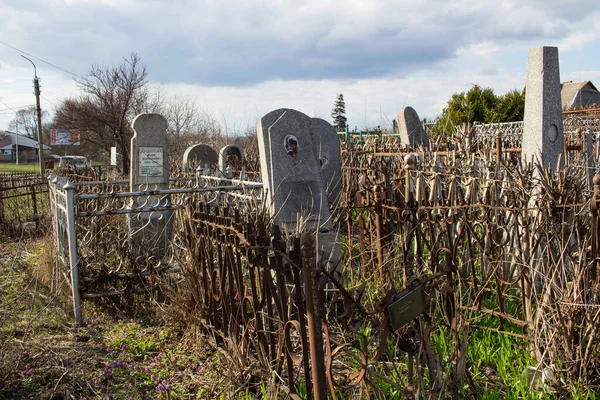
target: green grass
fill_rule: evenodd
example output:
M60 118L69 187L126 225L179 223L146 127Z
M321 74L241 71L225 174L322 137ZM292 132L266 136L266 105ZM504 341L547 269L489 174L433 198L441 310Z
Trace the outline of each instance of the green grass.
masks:
M219 386L222 380L222 360L220 354L194 340L186 341L181 332L166 325L157 316L149 300L134 311L120 310L118 315L95 303L84 301L84 326L73 327L69 290L55 292L49 291L48 282L52 280L52 252L53 240L49 238L20 240L13 240L0 235L0 399L54 398L174 399L201 398L217 398L228 389Z
M35 208L33 194L29 189L22 189L6 190L0 193L0 225L6 234L8 232L19 235L28 227L29 231L36 227L38 233L44 232L44 228L49 220L50 206L49 197L47 191L43 191L43 187L37 186L35 196Z
M37 163L31 164L21 164L17 165L13 163L0 163L0 173L26 172L39 172L39 166Z
M0 373L0 398L113 398L117 399L172 398L227 398L223 374L227 367L218 352L185 346L181 332L164 324L149 309L112 312L94 302L84 303L85 327L74 327L68 323L72 319L68 299L55 298L47 289L43 281L36 278L40 268L40 258L49 251L42 240L12 241L0 238ZM570 393L551 393L529 388L522 372L528 366L536 366L526 340L488 330L498 328L499 319L483 315L472 315L467 319L484 328L472 328L468 331L467 368L470 379L465 379L460 393L466 398L501 399L523 399L570 398L596 400L596 394L582 383L568 381ZM436 325L430 337L433 350L440 357L442 374L448 382L452 370L454 345L449 328L445 324L440 305L431 315ZM399 365L394 370L383 364L374 365L373 369L401 387L408 385L407 356L396 348L396 344L388 338L389 357ZM371 361L375 353L379 327L366 320L355 331L353 345L363 350ZM373 398L406 399L404 391L372 376L367 377L376 385ZM269 398L263 382L255 382L255 387L238 393L238 399ZM370 305L384 296L383 287L369 283L363 296ZM482 299L485 308L495 308L496 297L492 292ZM352 398L358 391L357 387L338 393L338 398ZM360 368L354 358L346 357L344 365L355 371ZM506 313L517 315L517 304L507 299ZM301 398L306 398L305 382L300 380L296 388ZM517 326L505 324L504 328L514 333L522 333ZM346 276L346 280L358 286L360 279ZM426 386L420 398L427 398ZM424 384L430 381L425 371ZM449 392L439 398L450 398Z

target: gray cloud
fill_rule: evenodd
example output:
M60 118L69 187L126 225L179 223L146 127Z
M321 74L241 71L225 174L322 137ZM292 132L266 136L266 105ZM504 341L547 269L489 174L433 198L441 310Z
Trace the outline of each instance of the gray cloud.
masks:
M334 0L295 2L227 1L171 1L67 0L50 2L39 0L5 0L0 6L0 12L7 20L0 28L1 39L79 74L84 74L91 65L116 63L130 52L138 52L147 65L151 80L166 83L195 83L207 86L246 86L272 80L358 79L389 76L402 77L420 69L440 65L454 58L459 50L485 42L502 45L525 45L539 41L545 44L565 38L580 29L583 19L592 20L600 15L595 0L570 2L556 0L506 1L499 4L480 4L465 0L449 3L444 0L424 2L414 0L398 1L355 1L342 4ZM15 57L14 51L0 46L0 58Z

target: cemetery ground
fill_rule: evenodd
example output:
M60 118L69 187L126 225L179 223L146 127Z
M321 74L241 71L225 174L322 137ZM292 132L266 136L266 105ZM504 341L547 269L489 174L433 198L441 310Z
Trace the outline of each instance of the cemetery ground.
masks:
M0 238L0 399L43 398L53 399L82 398L144 399L153 398L175 399L194 398L233 398L237 399L266 398L264 385L247 371L234 371L222 353L172 319L168 306L140 297L130 297L117 302L84 302L85 324L80 327L73 326L67 285L55 295L50 294L49 283L53 260L51 235L38 237ZM523 339L482 329L470 332L466 366L471 387L478 387L478 392L470 392L473 398L539 399L558 398L596 399L594 389L575 382L568 382L572 392L548 391L543 388L530 388L523 374L525 367L535 364ZM442 328L432 335L432 344L435 352L445 358L452 349L446 330ZM407 398L394 388L378 381L380 390L378 398ZM375 327L367 326L359 332L366 344L375 332ZM402 381L408 369L406 365L398 367L398 382ZM498 321L491 318L480 323L493 329ZM369 290L375 295L376 287ZM342 392L338 398L345 398Z
M52 262L51 236L20 238L0 236L0 399L46 398L51 399L82 398L146 399L153 398L219 398L221 393L226 393L228 371L224 369L219 352L212 350L197 337L178 330L176 321L169 321L164 318L167 314L150 301L144 301L140 298L129 298L127 302L95 304L89 301L84 304L87 319L84 326L75 327L72 323L68 289L61 290L58 295L52 295L48 285Z

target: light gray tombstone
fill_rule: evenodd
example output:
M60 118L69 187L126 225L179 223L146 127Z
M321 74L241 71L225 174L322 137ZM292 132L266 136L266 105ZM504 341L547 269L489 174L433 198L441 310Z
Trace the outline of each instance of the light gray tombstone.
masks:
M201 144L196 144L191 146L186 149L183 156L183 161L182 163L185 169L190 165L200 166L204 168L204 166L208 164L210 166L217 165L219 158L217 152L211 147L207 145Z
M169 151L167 137L167 122L160 114L140 114L131 122L134 135L131 140L130 181L131 192L151 190L163 190L169 188ZM132 249L136 251L148 251L152 255L162 257L171 241L173 231L172 224L172 211L158 211L135 213L130 214L129 224ZM148 195L132 197L131 208L167 207L171 204L169 196Z
M271 151L270 143L268 139L268 128L278 120L288 109L278 109L271 112L262 117L260 121L257 124L257 136L259 143L259 157L262 181L267 182L264 177L269 177L272 175L271 168L271 163L266 161L271 158L269 155Z
M236 144L231 144L223 147L219 152L219 170L224 174L228 169L228 167L232 167L229 169L241 170L243 159L243 148Z
M340 140L335 128L327 121L319 118L312 118L311 127L311 133L313 141L316 146L324 184L326 190L328 203L336 207L339 201L341 186L341 159Z
M267 202L276 223L282 225L284 231L295 232L301 219L306 231L330 230L331 226L330 216L320 163L311 131L313 122L311 118L301 112L290 109L279 109L265 115L257 125L257 129L263 186L267 193Z
M412 107L405 107L397 116L397 124L400 137L401 143L405 145L409 145L412 147L421 146L429 148L430 144L429 138L417 113Z
M522 159L529 162L535 159L542 163L544 168L550 167L553 171L557 169L559 160L564 153L564 137L562 112L558 49L554 47L538 47L529 49L528 56L528 67L526 88L523 135L522 144Z

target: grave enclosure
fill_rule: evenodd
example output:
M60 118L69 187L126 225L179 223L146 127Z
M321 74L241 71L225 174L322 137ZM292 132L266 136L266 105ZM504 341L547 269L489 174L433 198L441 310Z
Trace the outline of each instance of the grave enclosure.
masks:
M244 149L231 146L218 151L199 144L185 151L182 173L168 170L164 120L158 115L139 115L133 124L131 176L129 180L72 182L57 176L50 180L50 195L60 274L70 270L76 322L81 322L80 299L157 291L162 276L175 274L197 290L186 299L199 310L189 318L244 365L255 365L294 398L300 380L315 398L335 397L337 389L358 396L388 385L408 396L410 388L426 384L433 393L444 387L463 388L467 378L458 355L466 349L469 329L486 329L476 325L485 318L497 320L499 332L533 341L536 348L548 350L534 355L540 363L549 363L553 354L552 339L564 323L583 326L578 318L593 320L594 294L569 302L575 288L591 288L598 284L598 202L600 194L600 177L591 182L596 169L598 132L593 126L558 116L551 105L558 68L551 48L530 50L530 71L525 122L502 125L466 127L445 149L417 127L417 112L407 107L398 118L400 136L361 145L341 144L331 124L291 109L277 109L262 117L257 127L261 169L256 182L233 174L244 161ZM442 361L430 342L432 328L444 331L455 356ZM551 276L564 270L565 281L557 281L556 303L541 302L545 276ZM578 370L595 367L588 360L564 359L566 369ZM533 155L551 170L537 169L519 161ZM374 333L359 346L356 326L371 328ZM410 363L420 372L398 374L393 363ZM174 252L183 251L192 261L182 266L174 261ZM577 332L590 351L598 350L583 329ZM366 286L380 288L376 299L369 301ZM536 335L543 321L555 327ZM574 320L555 320L557 311Z

